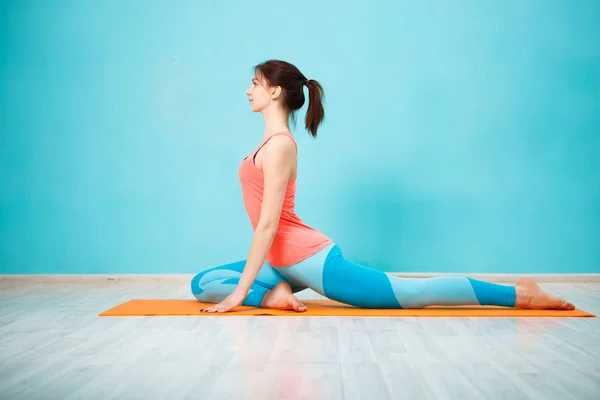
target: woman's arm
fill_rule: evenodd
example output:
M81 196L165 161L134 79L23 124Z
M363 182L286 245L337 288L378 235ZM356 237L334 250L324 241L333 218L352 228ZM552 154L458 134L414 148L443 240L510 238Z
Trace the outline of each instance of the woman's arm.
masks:
M243 291L245 297L260 270L269 251L278 228L285 192L295 164L296 158L295 144L288 138L284 136L275 136L263 148L262 167L264 178L264 190L259 221L256 227L246 264L238 285L238 289Z
M262 169L264 177L264 190L259 221L256 227L245 267L237 287L233 294L229 296L222 302L205 310L207 311L227 312L242 303L262 266L269 251L278 228L285 192L296 162L296 148L294 143L284 136L275 136L262 148Z

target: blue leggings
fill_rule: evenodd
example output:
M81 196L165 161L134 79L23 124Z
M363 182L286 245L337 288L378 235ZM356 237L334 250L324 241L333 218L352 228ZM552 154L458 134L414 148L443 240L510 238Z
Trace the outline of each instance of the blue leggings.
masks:
M378 270L358 265L346 259L337 245L333 243L316 254L292 266L274 268L266 262L261 268L243 304L249 306L260 307L263 297L281 281L285 281L291 286L293 293L309 288L330 299L361 308L421 308L432 305L489 305L515 307L516 293L514 286L502 285L461 277L405 278L390 275ZM245 260L208 269L197 274L191 281L191 290L196 299L202 302L219 303L234 291L245 266Z

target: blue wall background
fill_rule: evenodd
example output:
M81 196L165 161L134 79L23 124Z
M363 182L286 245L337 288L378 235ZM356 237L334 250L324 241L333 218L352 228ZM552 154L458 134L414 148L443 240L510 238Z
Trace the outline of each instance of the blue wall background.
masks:
M600 3L596 1L381 1L341 2L222 1L5 1L0 2L0 170L1 176L0 273L189 273L247 257L252 232L243 208L237 174L238 163L263 138L262 116L251 113L244 93L250 83L253 65L272 57L294 62L308 77L322 82L326 93L326 121L316 142L298 125L296 133L300 147L297 210L303 219L337 240L349 258L386 271L522 273L600 273Z

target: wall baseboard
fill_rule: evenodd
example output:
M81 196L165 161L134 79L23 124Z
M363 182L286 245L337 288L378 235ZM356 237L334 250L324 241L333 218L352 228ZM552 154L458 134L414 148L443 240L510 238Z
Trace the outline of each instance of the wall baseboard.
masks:
M0 282L10 282L28 284L49 283L121 283L167 282L188 284L195 274L0 274ZM530 277L541 283L600 283L600 274L523 274L449 273L405 273L391 272L390 275L408 278L427 278L439 276L464 276L475 279L492 282L514 283L524 277Z

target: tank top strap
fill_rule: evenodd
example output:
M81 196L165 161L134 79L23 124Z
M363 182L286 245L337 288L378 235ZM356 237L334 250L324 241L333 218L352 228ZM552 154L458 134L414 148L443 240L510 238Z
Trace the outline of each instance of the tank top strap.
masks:
M264 140L256 149L253 153L253 158L254 158L260 149L272 138L276 136L283 135L288 136L293 142L296 147L296 153L297 151L297 144L293 136L290 132L285 131L281 131L273 134Z

